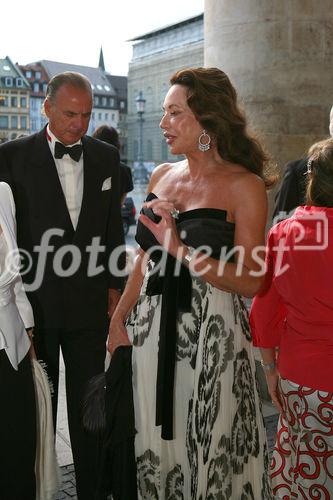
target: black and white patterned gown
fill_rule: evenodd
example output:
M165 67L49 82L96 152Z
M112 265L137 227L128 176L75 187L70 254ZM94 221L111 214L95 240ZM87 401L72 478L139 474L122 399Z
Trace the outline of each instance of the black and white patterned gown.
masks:
M234 294L221 291L198 277L192 277L183 266L179 278L169 276L151 278L156 259L156 251L149 262L138 302L127 322L128 333L133 342L133 382L136 430L135 447L139 498L143 500L216 500L271 499L266 438L255 376L255 369L247 313L241 298ZM214 209L195 209L180 214L177 224L180 236L186 244L197 248L201 245L211 245L214 255L219 255L222 247L230 250L233 244L234 224L226 221L226 211ZM149 230L139 223L136 241L146 250L156 242ZM164 433L168 439L161 439L162 428L161 421L165 427ZM167 346L170 338L174 338L173 346ZM171 422L162 414L170 414Z

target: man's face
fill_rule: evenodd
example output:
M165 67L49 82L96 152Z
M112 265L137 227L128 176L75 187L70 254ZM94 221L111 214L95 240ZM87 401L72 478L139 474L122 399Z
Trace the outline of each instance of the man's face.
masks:
M60 141L67 146L80 140L87 131L91 114L92 106L92 95L88 90L75 87L69 84L63 84L57 91L54 101L46 99L44 104L46 116L48 117L50 130L56 137Z

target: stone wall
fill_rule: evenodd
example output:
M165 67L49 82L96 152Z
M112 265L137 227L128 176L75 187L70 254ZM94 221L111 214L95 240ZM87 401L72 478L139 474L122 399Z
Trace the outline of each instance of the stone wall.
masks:
M205 65L218 67L224 70L232 80L244 105L250 124L261 135L268 150L281 168L290 160L303 156L312 143L329 135L329 112L333 102L333 2L329 0L205 0L204 32L205 36Z

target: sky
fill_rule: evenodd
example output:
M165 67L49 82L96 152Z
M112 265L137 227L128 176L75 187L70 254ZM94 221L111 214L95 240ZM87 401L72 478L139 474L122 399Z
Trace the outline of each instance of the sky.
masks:
M44 59L96 67L98 63L100 49L102 45L106 70L115 75L127 75L129 62L132 55L132 44L125 41L137 36L196 15L204 12L204 0L98 0L86 2L82 0L59 0L53 3L40 0L28 2L22 0L18 2L7 0L1 6L0 59L8 55L14 63L24 64Z

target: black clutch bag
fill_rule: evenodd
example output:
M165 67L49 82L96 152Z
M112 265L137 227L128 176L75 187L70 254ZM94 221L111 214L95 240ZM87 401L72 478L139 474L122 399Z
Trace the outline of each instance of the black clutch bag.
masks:
M91 378L87 385L82 402L81 411L81 418L84 429L88 432L96 434L107 432L117 423L125 422L127 418L132 422L132 415L134 423L134 416L132 386L132 373L131 360L132 346L119 346L112 355L109 367L106 371ZM126 432L130 429L131 425L127 427Z
M111 493L114 500L137 500L136 466L134 445L135 433L134 409L132 383L132 346L119 346L113 353L108 370L92 378L88 383L82 407L82 420L85 431L96 434L99 447L99 454L97 466L98 474L95 491L94 500L104 500Z
M88 432L95 433L103 433L106 428L106 402L105 398L106 394L106 372L104 372L95 376L88 382L82 404L82 421L84 429Z

